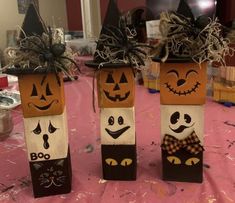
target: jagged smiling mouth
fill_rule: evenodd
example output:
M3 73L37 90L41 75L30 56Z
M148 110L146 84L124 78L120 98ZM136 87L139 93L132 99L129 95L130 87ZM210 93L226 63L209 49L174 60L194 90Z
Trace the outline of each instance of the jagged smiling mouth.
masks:
M40 106L36 105L31 102L27 105L30 106L28 107L33 106L38 109L44 111L44 110L48 110L51 106L53 103L57 103L60 102L56 99L57 100L53 100L52 102L45 106Z
M130 91L128 91L122 98L120 94L117 94L113 97L108 94L110 93L104 90L104 92L107 98L111 100L112 101L118 101L116 100L122 101L127 99L130 94Z
M166 82L165 84L169 91L175 93L173 94L178 94L179 96L183 95L187 96L186 95L193 93L191 92L196 92L196 88L197 90L201 84L198 82L196 83L192 89L185 91L182 92L180 91L175 90L172 86L171 88L171 85Z
M116 139L120 136L131 127L129 126L127 126L121 129L116 131L112 131L106 128L105 129L108 134L113 138Z

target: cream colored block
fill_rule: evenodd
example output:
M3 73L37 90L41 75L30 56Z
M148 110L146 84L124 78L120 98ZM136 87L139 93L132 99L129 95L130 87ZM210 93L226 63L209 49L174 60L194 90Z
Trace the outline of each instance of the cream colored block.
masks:
M63 158L67 157L68 147L68 132L67 123L66 108L64 113L60 115L48 116L44 116L28 118L24 118L25 137L27 148L28 157L30 161L35 161L50 160Z
M197 135L201 142L202 145L203 143L204 131L204 106L202 105L162 105L160 106L161 110L161 141L162 141L165 134L168 134L173 136L177 138L178 139L183 139L190 135L194 130L196 134Z
M121 144L128 145L135 144L135 122L134 107L130 108L101 108L100 116L101 136L101 144L102 144L113 145L111 144L117 145Z

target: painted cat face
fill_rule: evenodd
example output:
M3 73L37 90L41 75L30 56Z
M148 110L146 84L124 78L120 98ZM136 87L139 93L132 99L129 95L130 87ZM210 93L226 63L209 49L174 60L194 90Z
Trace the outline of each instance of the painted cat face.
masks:
M104 179L111 180L135 180L136 178L136 145L101 145L102 157L103 173Z
M102 107L100 116L101 118L100 123L101 121L101 143L104 144L135 144L135 127L134 112L134 108L103 108Z
M163 139L164 135L167 134L171 135L177 138L178 139L183 139L190 135L194 130L196 134L202 143L203 143L203 132L204 110L203 106L199 105L184 105L186 106L180 105L161 105L161 138Z
M62 114L64 107L64 93L63 80L61 75L56 76L56 75L51 73L46 75L45 74L41 74L23 75L19 77L19 89L20 87L22 105L24 117L44 116L49 115L53 115Z
M134 82L135 84L133 72L131 68L117 68L115 69L104 69L100 70L97 80L98 82L98 87L99 105L101 108L103 107L107 108L112 107L129 107L134 106Z
M161 104L172 104L172 101L174 101L174 104L201 104L205 103L206 91L206 78L207 80L206 71L206 64L202 64L201 67L195 63L166 63L161 65L161 70L160 75L161 79L160 82L161 100Z
M26 143L27 145L28 157L30 161L35 161L55 159L62 158L66 157L67 153L68 146L67 125L66 114L66 110L63 114L59 115L28 118L24 118L25 134Z

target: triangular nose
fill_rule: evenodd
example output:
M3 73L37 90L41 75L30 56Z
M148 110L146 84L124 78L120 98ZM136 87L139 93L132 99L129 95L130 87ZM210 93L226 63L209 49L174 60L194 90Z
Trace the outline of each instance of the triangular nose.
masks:
M47 101L46 100L46 99L42 93L42 95L40 99L41 100Z
M179 86L183 85L186 81L185 79L179 79L177 82L177 86Z
M118 84L117 82L113 90L120 90L120 88Z

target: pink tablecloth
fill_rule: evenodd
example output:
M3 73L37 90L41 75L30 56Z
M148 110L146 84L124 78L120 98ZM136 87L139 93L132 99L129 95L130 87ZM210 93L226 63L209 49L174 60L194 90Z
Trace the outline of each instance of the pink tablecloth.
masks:
M0 143L0 158L1 162L0 171L0 202L20 202L24 203L37 202L82 202L95 203L100 202L104 203L108 202L117 203L125 202L134 203L142 203L164 202L171 203L181 202L194 203L235 202L235 107L228 108L212 101L208 98L205 108L205 143L204 164L204 181L202 184L171 182L165 182L161 180L161 165L159 141L160 127L160 121L159 94L151 94L142 86L136 86L136 121L138 164L138 175L137 180L133 182L107 181L102 180L99 129L99 114L93 112L92 105L92 79L88 77L81 77L78 81L65 83L66 97L66 103L68 115L69 133L70 144L72 160L73 178L72 192L70 194L34 199L33 197L25 146L23 128L21 108L19 108L13 111L15 125L11 136L6 140Z

